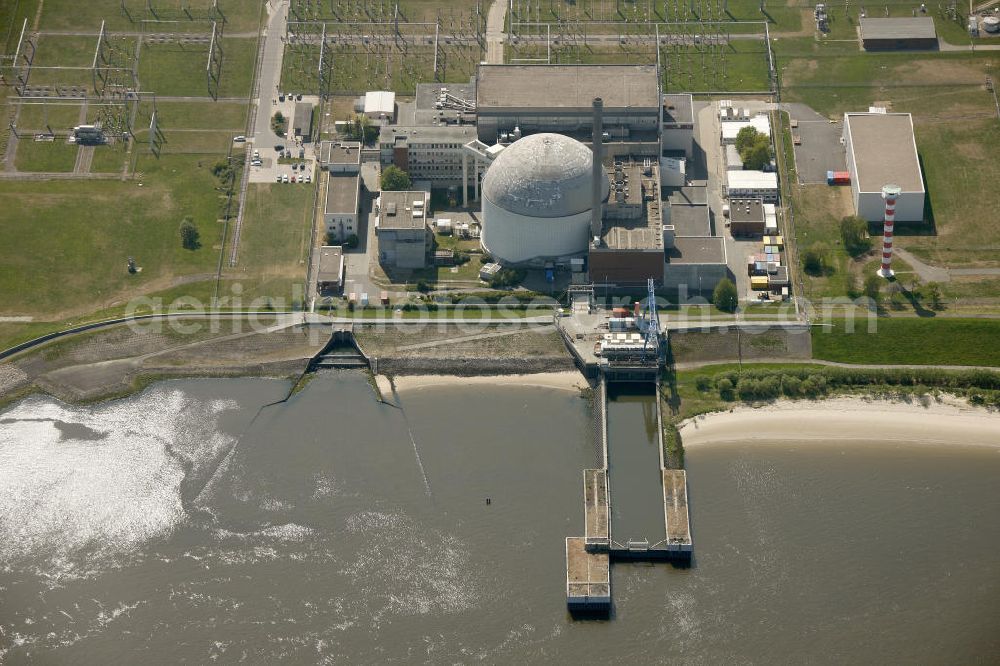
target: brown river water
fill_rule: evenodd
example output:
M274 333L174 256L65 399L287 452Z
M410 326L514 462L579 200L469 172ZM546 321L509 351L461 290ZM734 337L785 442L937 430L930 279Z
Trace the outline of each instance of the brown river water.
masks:
M78 409L36 396L0 412L0 663L85 664L188 663L587 663L994 663L1000 653L1000 455L995 449L825 442L697 446L686 454L695 555L692 568L617 563L612 570L614 613L609 621L573 621L564 608L564 537L583 534L582 469L596 464L590 406L575 391L507 386L447 386L402 392L401 409L377 403L362 373L323 373L287 402L262 408L286 395L287 383L271 379L186 380L160 383L132 398ZM658 505L645 509L658 462L642 397L623 396L610 404L612 502L625 530L639 532L663 525Z

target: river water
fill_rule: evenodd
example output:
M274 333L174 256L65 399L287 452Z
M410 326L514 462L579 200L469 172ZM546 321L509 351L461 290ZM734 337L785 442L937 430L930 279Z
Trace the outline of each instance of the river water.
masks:
M1000 457L991 449L840 444L699 446L687 452L695 559L691 569L621 563L613 566L614 617L609 621L574 621L565 613L563 538L583 532L582 470L596 461L588 403L574 392L506 386L461 386L407 391L401 409L377 403L361 373L322 374L288 402L260 408L285 396L287 383L269 380L193 380L161 383L133 398L81 409L33 397L0 414L0 662L97 664L149 662L289 663L632 661L636 662L987 662L1000 653Z

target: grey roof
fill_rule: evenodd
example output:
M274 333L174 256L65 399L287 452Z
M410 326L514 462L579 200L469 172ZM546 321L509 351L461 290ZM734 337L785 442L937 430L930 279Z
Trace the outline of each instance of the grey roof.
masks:
M343 272L343 259L342 248L339 246L324 246L320 248L319 262L317 282L340 282Z
M379 231L398 230L411 230L424 228L428 220L428 194L424 191L384 191L380 194L379 225ZM423 216L413 216L413 205L414 201L422 201L424 206Z
M929 39L937 38L933 19L929 17L901 17L897 18L860 18L861 35L863 40Z
M674 247L666 251L667 264L725 264L726 258L723 237L685 237L677 236L674 240Z
M549 108L590 110L594 97L602 97L605 110L635 107L656 109L660 103L658 73L655 65L480 65L478 70L477 91L477 106L480 113L489 108Z
M326 215L358 214L360 183L360 174L332 173L328 177L325 211Z
M405 126L401 125L385 126L380 127L379 143L390 143L398 139L406 138L407 142L445 141L465 144L477 137L476 130L474 125L443 124L439 125Z
M295 129L299 129L307 131L311 128L313 105L307 102L296 102L294 109L294 125Z
M733 222L764 222L764 217L763 204L761 199L741 199L737 198L730 200L731 209L730 214Z
M560 134L540 133L522 138L505 149L490 166L483 180L482 187L483 196L499 207L518 214L533 217L549 218L570 216L591 210L591 170L593 163L593 152L580 142ZM602 201L608 198L610 187L608 178L602 178L603 188Z
M693 98L691 94L664 94L663 98L664 114L663 123L676 123L680 124L693 123Z
M324 164L344 164L353 165L360 164L360 160L361 146L359 142L344 142L322 141L320 154L321 160Z
M911 114L899 113L849 113L845 115L851 139L849 150L853 150L856 170L855 176L859 190L863 192L880 192L884 185L893 184L900 186L904 192L924 192L922 175L914 138Z
M677 236L710 236L711 225L709 215L708 205L692 205L665 203L663 207L664 215L664 224L674 226Z

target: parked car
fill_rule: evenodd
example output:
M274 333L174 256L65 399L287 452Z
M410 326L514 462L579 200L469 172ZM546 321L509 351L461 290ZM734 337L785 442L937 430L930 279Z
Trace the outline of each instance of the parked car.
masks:
M281 183L282 181L282 175L278 174L276 177L276 181L277 183Z
M274 147L275 151L280 153L285 150L285 146L282 144L276 144Z
M260 155L258 150L254 150L253 153L254 160L255 159L259 159Z
M299 157L300 159L304 159L304 148L300 148L299 153Z
M279 102L284 102L285 100L285 96L282 92L282 94L279 94L278 99Z
M302 101L303 97L304 96L300 93L296 95L296 100L298 101Z
M289 178L288 174L283 174L282 177L282 182L285 183L289 183Z
M233 138L234 142L245 142L247 138L243 135L239 135Z
M304 178L305 178L305 183L311 183L311 181L312 179L310 174L306 174Z
M294 175L291 175L291 183L296 183L296 175L292 174Z

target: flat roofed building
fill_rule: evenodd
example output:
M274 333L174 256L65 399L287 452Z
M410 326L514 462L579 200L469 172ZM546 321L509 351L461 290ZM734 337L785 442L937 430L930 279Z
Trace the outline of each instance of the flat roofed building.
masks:
M737 198L742 199L760 199L764 202L775 203L778 199L778 187L777 174L770 172L747 170L735 170L726 172L727 182L727 196L731 199Z
M420 269L426 266L429 235L428 225L429 194L424 191L382 191L377 204L378 215L376 225L379 248L379 260L385 267L403 269Z
M671 239L665 253L664 288L685 293L693 293L709 297L719 281L731 275L728 265L724 238L714 236L701 236L691 237L677 236Z
M463 185L463 169L462 164L463 146L476 138L476 129L469 125L403 126L382 126L379 136L379 147L381 162L385 165L392 164L407 172L413 180L429 180L432 187L443 188ZM467 169L467 184L474 184L475 169Z
M512 131L517 126L526 134L541 132L569 133L590 128L592 119L592 102L595 97L602 97L604 110L603 121L605 131L614 136L618 128L657 133L661 117L660 78L655 65L482 65L478 69L476 92L476 105L479 139L489 144L495 143L500 132Z
M662 125L661 146L664 152L669 151L683 151L686 157L691 157L693 149L693 134L694 122L693 99L692 94L663 94L662 99Z
M391 91L367 91L364 98L363 111L364 115L373 120L386 120L390 121L394 120L396 111L395 98L395 93Z
M898 185L902 190L897 200L895 220L902 222L914 222L923 220L925 196L925 188L914 136L912 118L909 113L846 113L844 124L844 137L848 169L851 175L851 186L857 215L869 221L877 222L884 219L884 203L880 192L885 185Z
M860 31L862 46L865 50L878 50L937 49L938 43L934 22L931 17L901 17L897 18L860 18Z
M305 141L309 140L312 133L313 111L313 104L306 102L297 102L294 107L293 130L294 136L300 137Z
M333 172L328 176L324 209L324 221L327 233L343 241L350 235L358 233L360 187L361 179L359 174Z
M341 246L322 246L319 251L319 255L317 279L317 288L322 293L338 293L343 289L344 260Z
M334 173L359 173L361 162L361 145L357 142L346 142L322 141L319 152L321 168Z
M758 199L730 199L730 231L733 236L754 236L763 235L765 231L765 215L762 201Z
M616 162L609 174L611 188L609 199L605 205L600 245L591 245L589 259L591 279L603 284L630 285L643 285L651 277L658 284L662 282L664 262L664 236L661 210L659 165L657 160L648 158L641 161Z

